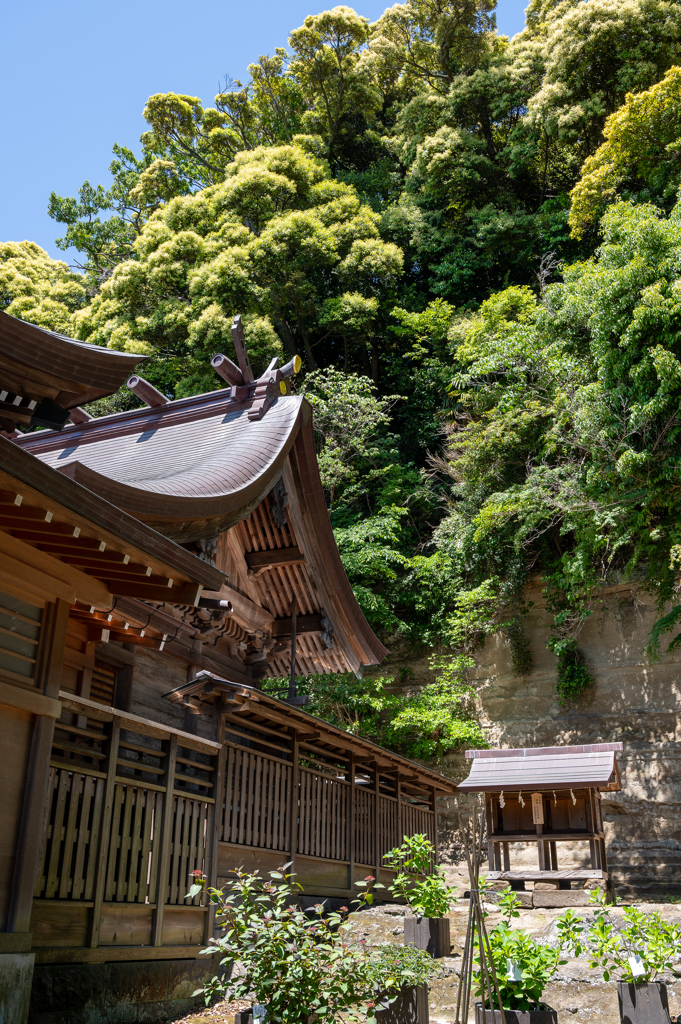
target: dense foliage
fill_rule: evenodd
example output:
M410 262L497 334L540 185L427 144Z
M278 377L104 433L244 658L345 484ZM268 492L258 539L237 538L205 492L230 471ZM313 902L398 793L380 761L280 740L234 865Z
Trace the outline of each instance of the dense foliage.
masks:
M647 914L635 905L625 908L621 919L613 921L611 914L612 905L601 889L592 891L590 902L594 909L594 922L586 929L584 921L573 912L567 911L558 922L560 940L578 956L585 950L588 954L590 968L600 971L607 983L611 978L631 984L644 984L657 981L664 972L675 972L675 965L681 953L681 925L663 920L659 912Z
M457 887L447 885L443 869L437 865L435 848L425 834L415 834L411 836L404 836L402 844L382 856L387 867L396 872L393 882L388 888L397 897L404 900L414 911L417 916L428 918L443 918L449 913L450 907L456 900Z
M302 888L284 866L278 871L269 871L270 881L239 868L221 889L205 888L205 881L198 871L189 895L197 895L205 890L217 912L216 922L223 933L201 952L211 955L221 954L226 973L210 980L203 991L208 1005L214 996L252 999L256 1005L266 1005L268 1019L285 1024L306 1024L312 1014L322 1024L346 1021L375 1024L377 1009L389 1006L404 985L425 984L435 971L434 961L423 951L397 945L372 947L349 937L348 907L329 912L321 902L310 911L301 910L297 898ZM366 890L353 902L361 906L372 902L373 894ZM240 965L239 973L228 970L235 961Z
M681 125L681 3L668 0L530 0L525 30L510 40L495 33L494 0L409 0L387 9L374 25L347 6L309 16L283 47L251 64L247 84L228 80L211 108L187 95L157 94L148 99L140 153L116 144L109 187L84 184L76 197L50 196L50 213L66 228L59 245L78 249L78 276L30 243L7 243L0 253L2 308L96 343L151 355L145 374L167 394L177 397L221 386L208 366L214 351L231 352L229 321L240 311L256 370L273 355L302 354L305 370L297 385L314 406L322 478L343 561L364 612L376 632L437 653L437 682L415 694L404 677L387 688L382 681L318 680L310 688L316 711L415 756L431 757L484 739L473 717L467 672L485 635L502 631L519 677L531 671L523 588L530 577L542 577L554 627L551 636L559 701L576 700L592 680L579 648L579 632L606 580L635 578L656 596L661 616L649 643L652 656L681 617L676 597L681 549L676 482L681 451L681 211L677 203ZM96 413L135 402L128 392L106 402Z

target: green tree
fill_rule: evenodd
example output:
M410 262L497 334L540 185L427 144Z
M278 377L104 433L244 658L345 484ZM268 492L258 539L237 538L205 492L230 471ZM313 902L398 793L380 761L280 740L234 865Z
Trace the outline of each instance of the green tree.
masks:
M291 72L303 90L308 108L302 119L303 131L323 137L326 153L333 168L338 164L340 155L340 137L350 115L364 114L370 117L381 105L381 95L361 59L361 52L368 40L368 21L347 6L339 6L321 14L307 17L303 25L290 34L289 43L292 50Z
M28 321L44 328L66 334L71 334L73 313L87 302L85 282L82 275L74 274L64 262L52 260L44 250L33 242L0 242L0 308L11 315Z
M674 196L681 182L678 164L678 155L681 144L681 68L673 67L666 74L663 80L644 92L628 94L624 105L609 117L604 128L605 141L584 164L581 177L571 194L570 224L574 235L580 237L591 227L617 195L638 195L664 203Z
M568 143L572 159L584 159L594 151L602 141L604 122L624 101L627 92L648 88L662 77L665 71L678 62L681 56L681 8L671 0L592 0L588 3L567 0L548 11L537 27L538 35L542 39L545 71L541 88L529 101L530 118L540 122L549 134Z
M136 258L119 265L93 302L78 318L80 337L127 350L204 359L220 348L231 350L230 323L237 310L271 323L287 353L304 352L309 370L316 367L315 349L329 333L320 318L324 300L347 292L380 299L391 292L401 273L402 255L397 245L380 240L377 215L361 203L353 187L332 180L327 165L296 147L263 147L240 153L227 168L224 183L170 201L153 214L134 243Z

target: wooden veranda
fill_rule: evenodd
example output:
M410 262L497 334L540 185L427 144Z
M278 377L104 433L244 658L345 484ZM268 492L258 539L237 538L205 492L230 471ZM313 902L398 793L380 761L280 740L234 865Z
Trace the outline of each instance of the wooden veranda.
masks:
M442 777L324 723L266 694L207 675L170 696L183 700L190 688L210 714L217 740L203 739L88 700L61 693L62 716L56 722L49 769L49 791L34 894L31 928L37 962L94 962L168 955L195 956L214 930L211 911L202 898L186 899L192 870L202 870L211 885L221 885L237 866L265 872L289 861L306 894L352 898L358 891L354 884L369 874L386 883L392 876L383 865L383 855L407 834L426 833L437 849L436 795L453 792L453 785Z

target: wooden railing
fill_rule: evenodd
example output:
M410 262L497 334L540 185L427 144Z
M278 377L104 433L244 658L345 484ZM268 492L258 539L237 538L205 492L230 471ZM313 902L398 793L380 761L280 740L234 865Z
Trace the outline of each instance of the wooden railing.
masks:
M34 898L41 900L91 903L95 911L108 903L147 905L155 909L156 944L161 944L163 907L199 905L201 898L185 899L194 869L211 875L214 852L215 787L219 745L100 705L95 702L62 694L62 717L56 722L50 769L50 791ZM90 944L97 945L97 926L95 922Z
M194 943L207 940L211 926L204 897L186 898L193 870L204 872L210 885L243 862L262 865L253 852L260 851L280 863L295 858L298 879L309 891L352 892L356 879L384 870L383 855L408 835L421 832L435 842L434 794L403 791L396 772L339 759L283 733L247 722L227 723L222 745L84 699L61 694L63 716L56 722L50 767L50 786L34 900L36 928L47 943L53 907L72 907L71 922L77 919L81 946L120 944L126 927L132 944L161 946L177 941L168 936L192 934ZM197 911L189 927L172 914Z
M287 815L291 770L291 766L281 759L266 756L230 745L226 751L225 789L221 837L225 842L267 849L284 851L287 847L288 827Z
M250 863L255 862L232 847L242 847L346 866L347 889L354 885L354 865L369 866L379 871L383 864L383 855L402 842L404 836L424 832L435 846L437 842L433 792L415 796L403 792L394 772L376 775L376 769L336 759L308 741L298 743L291 735L227 714L225 730L225 783L220 840L231 848L221 856L222 874L245 859ZM340 878L337 872L328 876Z

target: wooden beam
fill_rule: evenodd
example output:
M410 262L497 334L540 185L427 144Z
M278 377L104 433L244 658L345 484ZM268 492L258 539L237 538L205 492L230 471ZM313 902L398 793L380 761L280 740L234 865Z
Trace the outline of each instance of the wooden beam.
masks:
M35 691L35 689L16 685L0 681L0 706L17 708L31 714L43 716L55 719L60 718L62 706L60 702Z
M25 580L30 583L35 577L36 571L55 580L65 583L75 592L75 596L84 602L99 608L107 608L111 606L111 593L104 583L59 560L48 554L12 537L0 530L0 554L2 554L2 568L6 571L12 571L19 580Z
M213 598L231 601L233 609L231 617L246 630L252 632L255 628L269 634L271 630L273 619L272 613L231 587L223 585L219 591L204 591L203 596L207 598Z
M267 708L260 704L255 708L250 709L258 715L287 727L295 728L301 736L319 735L318 726L316 729L314 724L307 726L284 715L268 707ZM320 727L324 723L319 723Z
M129 580L115 579L101 581L107 584L110 594L115 596L130 597L173 604L183 604L196 605L201 594L201 585L187 584L182 586L164 587L145 583L142 578L138 577ZM113 602L109 601L108 605L103 607L110 607ZM95 579L89 575L88 579Z
M293 547L277 549L267 551L251 552L246 552L244 556L246 563L251 570L261 570L274 567L286 565L297 565L304 564L306 560L304 555L297 546Z
M68 544L68 539L80 537L82 528L68 524L62 523L51 520L50 522L40 521L22 522L21 526L11 527L11 532L20 539L30 542L38 543L55 539L56 543Z
M296 635L308 633L322 632L322 614L296 616ZM291 636L293 627L292 617L284 618L274 619L272 625L272 635L277 638Z

